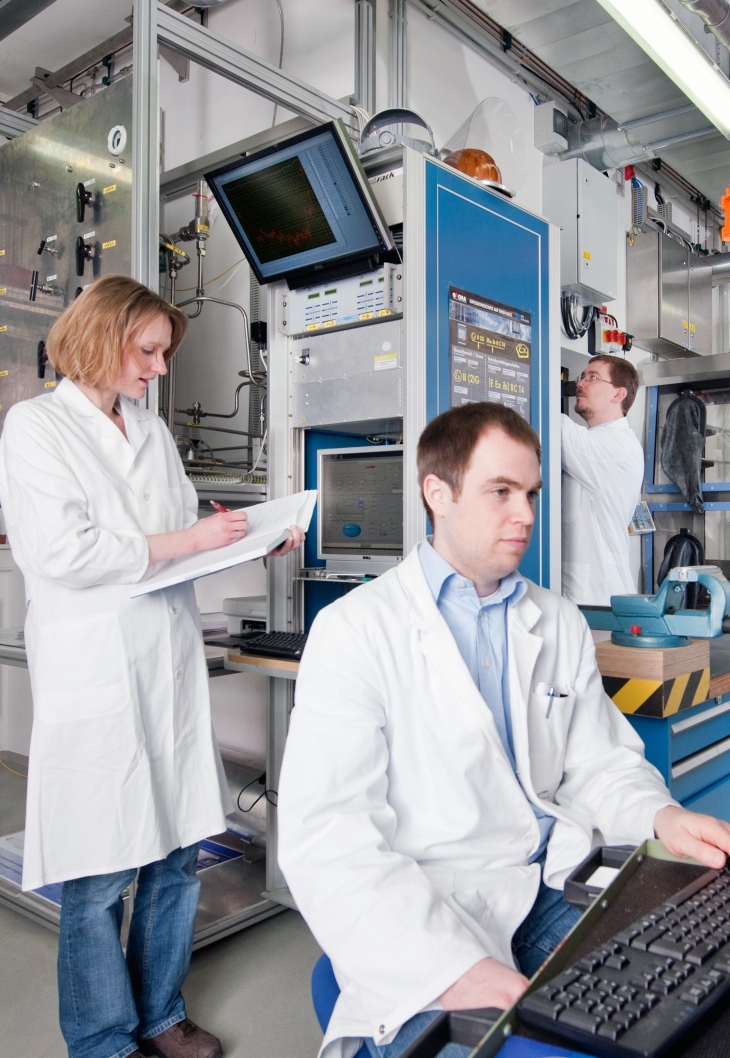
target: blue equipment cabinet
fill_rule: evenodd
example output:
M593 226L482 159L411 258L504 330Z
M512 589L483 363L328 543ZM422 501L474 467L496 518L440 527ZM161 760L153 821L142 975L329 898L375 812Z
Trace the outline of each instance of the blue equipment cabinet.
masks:
M671 716L660 718L629 716L629 720L645 744L647 758L660 772L675 799L687 808L712 815L730 822L730 694L725 694Z
M520 570L539 584L560 590L559 548L560 518L559 485L559 334L550 295L552 279L553 301L558 304L559 270L550 258L557 253L558 233L548 223L445 165L423 158L425 273L425 403L423 424L460 401L481 399L506 403L525 414L542 441L545 486L539 504L532 542Z

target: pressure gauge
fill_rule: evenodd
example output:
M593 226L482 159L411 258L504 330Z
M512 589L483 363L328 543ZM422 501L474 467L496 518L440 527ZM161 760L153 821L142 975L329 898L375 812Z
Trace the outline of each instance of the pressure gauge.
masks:
M127 131L124 125L116 125L110 129L107 139L107 146L110 153L115 156L121 155L125 148L127 143Z

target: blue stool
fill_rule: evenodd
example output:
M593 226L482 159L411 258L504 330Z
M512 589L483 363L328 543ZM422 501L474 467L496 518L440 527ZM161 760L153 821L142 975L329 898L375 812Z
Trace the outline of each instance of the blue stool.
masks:
M312 969L311 986L312 999L316 1015L322 1031L325 1033L340 992L329 958L324 953ZM368 1051L364 1043L354 1058L368 1058Z

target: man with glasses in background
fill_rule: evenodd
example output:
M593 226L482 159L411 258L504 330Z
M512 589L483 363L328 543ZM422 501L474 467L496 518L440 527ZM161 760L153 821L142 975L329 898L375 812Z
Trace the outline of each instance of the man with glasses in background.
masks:
M611 595L636 592L636 586L630 572L628 527L641 494L644 466L644 451L625 418L638 391L639 377L633 365L617 356L599 355L592 358L578 379L575 410L586 422L588 429L584 429L566 415L561 416L562 477L562 594L576 604L609 605Z

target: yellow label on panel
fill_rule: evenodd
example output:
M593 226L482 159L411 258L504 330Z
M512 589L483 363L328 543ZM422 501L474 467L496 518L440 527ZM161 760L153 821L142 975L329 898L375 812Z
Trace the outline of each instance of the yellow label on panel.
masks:
M582 255L585 260L590 261L591 259L591 253L585 250L584 250Z
M389 309L382 309L378 311L378 316L382 317L387 316L391 314L391 310Z
M5 255L5 251L4 249L0 249L0 256L4 256Z
M7 293L7 288L0 288L0 295L3 295Z
M1 326L0 327L0 332L8 331L7 330L7 326L5 325Z
M106 187L103 190L103 194L107 194L116 191L117 187L117 184L113 184Z
M0 371L0 377L3 377L8 375L10 371L6 370L2 370L4 371Z
M371 312L366 312L364 313L360 313L359 315L359 319L362 320L372 319L375 313Z
M311 331L319 328L319 324L314 323L306 325L306 330Z
M51 381L53 382L46 382L45 384L45 388L48 389L53 388L57 385L56 381Z
M198 229L202 231L209 231L209 226L204 224L198 224Z
M323 326L326 328L330 328L336 326L337 321L335 320L330 320L325 322Z
M395 352L377 355L374 358L374 370L379 371L393 369L397 369L397 353Z
M696 325L690 324L690 331L695 332L696 330Z
M116 240L112 240L105 242L101 245L103 249L107 249L112 248L116 246Z

